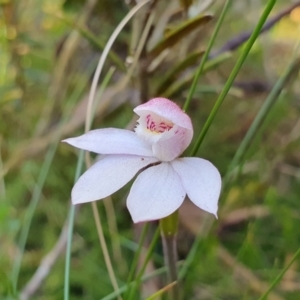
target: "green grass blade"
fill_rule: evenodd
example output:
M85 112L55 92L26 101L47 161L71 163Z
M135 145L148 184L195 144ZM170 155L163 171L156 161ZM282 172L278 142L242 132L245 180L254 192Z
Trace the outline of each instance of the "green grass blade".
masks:
M142 280L142 277L145 271L147 265L153 253L160 234L159 228L157 228L155 232L150 245L149 246L146 256L145 260L141 268L141 269L137 275L135 282L133 284L132 288L130 289L130 293L128 298L125 298L129 300L133 299L136 299L135 294L136 289L138 288Z
M205 63L208 57L212 47L218 34L220 28L225 16L231 2L231 0L227 0L224 6L215 28L211 37L208 44L208 47L204 54L200 64L195 75L193 82L190 89L186 100L184 104L183 110L185 111L187 110L189 106L194 93L200 77L203 71Z
M200 247L205 245L205 240L210 229L214 221L207 213L203 218L203 224L201 230L196 237L196 238L192 246L189 250L189 252L184 262L184 263L179 271L178 277L180 280L184 278L189 271L191 266L192 266L194 259L194 258L198 252Z
M57 147L58 143L52 144L46 155L45 159L41 168L41 171L34 189L30 203L25 216L25 220L21 230L19 244L19 250L17 254L13 264L11 277L14 290L16 291L20 270L23 256L25 249L26 243L34 214L40 199L42 191L44 185L52 163Z
M70 273L71 255L72 241L74 225L75 215L75 205L71 204L69 212L68 225L68 235L66 251L65 273L64 284L64 299L67 300L69 299L69 291ZM82 171L84 160L84 150L80 150L75 174L75 178L74 182L76 182L78 179Z
M121 287L120 287L118 291L115 291L108 295L100 299L103 300L112 300L116 298L120 295L125 292L134 284L135 284L135 280L134 282L131 282L128 286L127 284ZM166 267L162 267L162 268L157 269L150 273L142 277L141 280L143 282L147 281L149 279L153 278L162 274L166 273L167 269Z
M19 250L18 254L15 259L13 264L11 277L14 289L16 289L19 275L21 267L22 259L24 254L25 248L29 233L33 217L40 199L41 193L47 177L49 171L58 145L60 136L59 137L59 133L56 139L50 147L46 154L38 179L31 198L29 206L26 212L24 224L21 230L19 242ZM75 102L82 93L86 85L86 80L84 80L81 85L80 83L68 99L66 105L66 111L69 112L73 106ZM66 114L61 122L61 127L67 121L68 115ZM90 65L88 69L88 75L93 71Z
M209 22L212 18L212 16L210 15L199 15L191 19L184 21L175 28L166 33L163 39L157 43L155 47L149 51L149 56L151 57L155 57L159 55L165 49L173 47L173 46L181 41L183 37L185 37L191 33L193 31Z
M134 276L138 262L139 255L140 255L142 250L144 241L145 241L146 235L147 232L149 227L149 223L148 222L144 224L139 242L137 252L136 250L135 254L131 267L128 277L127 281L128 285L132 280Z
M179 284L175 281L162 288L150 296L145 299L146 300L151 300L160 299L161 296L162 298L162 295L166 293L172 288L176 285Z
M144 224L141 236L139 242L137 251L136 251L128 277L127 282L128 286L129 286L134 276L136 269L137 271L137 266L139 258L139 257L143 248L143 246L149 226L149 224L148 222ZM129 287L127 296L125 298L131 299L130 298L131 290ZM132 285L131 286L132 288Z
M204 126L197 139L193 149L192 150L192 156L196 155L202 143L204 138L212 123L217 113L236 77L243 64L249 53L253 45L260 33L262 28L274 6L277 0L269 0L267 5L256 26L253 32L245 46L242 53L232 71L228 79L211 112L207 120L204 125Z
M64 287L64 300L68 300L69 298L70 265L71 261L71 252L72 240L73 232L75 217L75 206L71 205L69 213L69 219L68 236L66 252L65 272ZM99 89L98 99L100 98L101 94L102 94L109 83L114 71L114 69L110 69L103 80L103 81ZM82 171L84 155L84 151L80 151L75 174L75 178L74 182L76 182L78 179ZM91 122L91 124L93 120L95 115L96 114L92 113Z
M249 148L249 146L259 128L262 124L271 110L282 90L293 75L297 74L297 71L300 67L300 58L296 56L292 61L283 74L278 80L270 93L264 103L253 122L248 131L245 137L239 147L228 169L227 175L225 177L223 188L227 187L228 182L227 177L230 171L238 165L238 164ZM198 235L192 247L181 271L178 278L184 277L193 261L193 257L199 249L204 238L202 235ZM272 284L268 290L260 300L264 299L271 290L278 282L283 275L283 274L277 277ZM291 265L294 260L292 259ZM297 251L297 257L299 254ZM283 273L287 270L285 269Z
M298 57L292 61L292 62L285 71L284 73L278 80L271 91L255 118L246 134L237 151L230 165L229 164L228 172L229 172L238 165L249 148L250 145L258 130L261 126L265 120L268 114L271 110L279 96L281 92L291 77L292 75L296 74L297 70L299 70L300 66L300 58Z
M259 299L259 300L263 300L267 299L267 297L269 293L280 281L286 272L291 266L294 262L300 255L300 248L298 248L298 249L295 253L291 260L286 266L278 275L271 284L268 289Z
M185 78L174 81L174 83L169 86L162 94L163 96L167 98L171 98L173 97L181 91L186 89L191 83L194 77L194 74L190 74L186 76L185 77ZM207 72L218 67L218 65L222 64L224 61L228 59L232 56L230 52L225 52L214 58L206 62L203 69L202 74L202 75Z
M54 14L56 15L52 15L57 18L75 30L84 38L95 48L101 50L102 52L104 48L106 43L93 34L93 32L86 28L82 26L62 15L60 15ZM118 68L124 72L127 70L122 60L114 50L111 50L108 55L111 60Z

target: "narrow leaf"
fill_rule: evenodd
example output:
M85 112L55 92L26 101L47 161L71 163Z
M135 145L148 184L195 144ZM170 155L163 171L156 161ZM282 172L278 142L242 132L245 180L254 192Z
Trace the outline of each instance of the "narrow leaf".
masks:
M203 55L205 51L201 50L192 53L189 55L183 60L177 64L166 73L166 75L161 78L160 79L156 94L158 95L162 93L170 84L173 80L174 81L179 74L180 73L189 67L190 67L198 63L198 62Z
M163 96L167 98L171 98L178 93L188 87L191 83L194 77L194 72L189 74L184 78L175 82L175 83L170 86L167 90L163 92ZM213 69L217 67L226 60L231 57L231 53L224 53L224 54L220 56L215 59L208 61L205 65L203 70L203 74L208 71Z
M173 46L193 31L198 28L206 24L212 19L212 15L201 15L182 23L178 26L172 30L168 31L168 32L164 38L159 42L157 44L151 51L150 49L150 56L156 56L162 52L164 50Z

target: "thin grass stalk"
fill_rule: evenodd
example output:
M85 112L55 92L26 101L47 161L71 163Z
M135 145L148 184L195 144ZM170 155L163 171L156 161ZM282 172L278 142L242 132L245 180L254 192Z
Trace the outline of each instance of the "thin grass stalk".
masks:
M196 155L217 113L226 96L243 64L247 57L253 45L260 33L262 28L274 6L277 0L269 0L253 32L245 46L227 81L224 86L224 87L215 104L203 127L202 131L200 133L192 150L192 156Z
M169 284L164 287L153 294L145 299L146 300L153 300L158 299L158 297L163 295L163 294L167 292L174 287L177 283L178 282L173 282Z
M53 110L57 104L57 99L64 98L66 91L66 84L69 80L69 76L65 76L68 64L69 64L74 53L77 48L80 38L79 34L73 29L65 41L61 51L58 58L54 71L52 82L49 88L49 96L52 101L48 101L39 123L38 122L36 133L42 133L45 129L50 120L51 114ZM92 11L97 1L95 0L87 0L85 3L77 21L79 23L84 24ZM66 78L68 79L66 82Z
M108 54L114 42L119 34L134 15L140 9L151 0L143 0L145 1L140 1L136 6L129 11L129 12L123 19L114 31L107 43L105 47L101 56L94 75L92 83L88 101L88 105L87 109L86 118L85 132L89 131L91 124L91 119L93 104L96 92L97 86L102 70Z
M117 237L118 235L118 228L116 222L116 216L114 208L111 197L107 197L103 202L105 207L106 215L109 216L108 219L108 224L109 232L113 235L112 242L112 246L114 257L115 260L118 261L118 264L123 265L123 269L127 269L122 261L121 247ZM105 89L108 85L111 78L115 70L115 67L111 67L105 77L102 83L96 96L98 101L94 101L94 106L92 119L91 123L94 119L97 105ZM90 165L90 158L88 154L88 152L86 152L86 165Z
M74 225L75 209L75 208L72 204L69 211L68 224L69 222L68 231L68 236L66 252L65 272L64 289L64 299L69 299L69 276L70 272L71 252L71 248L73 232ZM74 182L76 182L78 179L81 173L83 161L84 153L84 151L80 151L78 160L77 167L75 174L75 178ZM103 83L100 87L99 90L99 94L103 92L109 81L114 71L114 69L110 69L107 74L103 81ZM87 73L89 73L92 71L90 67L89 69L91 70ZM94 116L94 114L92 118L93 120Z
M192 263L197 250L201 244L201 241L206 237L199 234L198 235L193 245L183 266L179 275L180 278L184 277L187 272L189 267ZM295 61L287 68L287 70L281 77L275 85L269 96L268 97L269 99L271 94L279 96L278 95L274 90L273 92L274 89L278 89L279 85L278 86L279 82L283 83L287 81L289 71L291 72L293 68L291 68L293 64ZM248 148L243 145L247 142L243 140L237 152L239 152L238 157L242 157L244 155ZM236 154L228 169L229 170L230 170L236 166L239 159L235 158L238 155ZM205 220L208 229L212 227L213 222L210 220ZM225 176L225 181L223 187L224 190L227 187L228 181L226 179L229 173L227 172ZM250 136L252 136L252 132L251 134L247 132L246 136L249 135L248 139L250 140ZM265 11L269 11L270 8L267 7ZM251 129L252 125L251 126L249 130L254 131L254 129ZM286 77L286 80L283 80L283 77ZM272 4L269 2L268 7ZM270 112L270 109L268 109L267 112ZM253 127L257 129L257 126ZM281 88L283 88L283 84ZM264 15L263 13L262 18ZM261 115L263 115L262 112Z
M75 215L75 206L71 205L69 213L68 237L67 242L66 255L65 268L64 289L64 300L68 300L69 298L69 283L71 256L71 250L73 231L74 227ZM82 171L83 162L85 151L80 150L75 174L75 178L74 182L76 182L78 179ZM111 68L104 79L102 84L99 89L99 94L101 95L108 84L111 78L115 68ZM94 117L94 113L91 119L91 123Z
M0 176L0 195L1 199L2 197L4 198L6 194L6 191L5 182L4 178ZM1 153L1 145L2 147L1 143L2 141L0 137L0 174L3 167L3 163Z
M115 262L118 266L119 269L122 274L128 274L128 268L126 262L123 257L121 247L119 236L118 228L117 224L116 215L114 207L112 198L110 196L103 200L104 205L108 228L111 239L113 256Z
M116 298L119 295L127 291L132 285L136 283L136 281L134 281L129 284L129 285L127 284L121 287L120 288L118 291L115 291L101 299L102 300L112 300ZM166 266L161 268L157 269L149 274L142 276L141 281L142 282L144 282L157 276L163 274L167 272Z
M74 225L76 207L75 206L71 204L70 207L68 221L68 235L66 251L65 271L64 278L64 300L69 300L69 291L70 275L71 255L72 241ZM82 171L84 158L84 151L80 150L78 159L77 164L74 181L75 182L77 181Z
M136 271L139 257L140 253L141 254L146 237L147 232L149 228L149 224L150 223L146 222L143 227L141 235L139 240L137 252L136 250L135 255L132 263L131 266L130 272L129 272L127 281L128 285L132 280Z
M84 38L94 47L102 51L105 46L105 42L101 40L90 31L86 28L79 24L75 21L69 19L65 16L57 13L53 14L53 12L49 11L50 12L46 11L47 14L54 17L63 22L75 30ZM125 72L126 70L124 63L115 52L111 50L109 54L108 55L111 60L120 70Z
M145 260L141 268L136 277L136 279L133 284L133 288L132 288L129 296L127 300L133 300L138 299L135 297L135 293L139 286L140 286L142 279L144 273L147 265L151 258L158 240L160 233L159 229L158 227L154 234L151 242L148 249Z
M96 92L98 82L105 62L109 52L113 44L117 37L124 27L134 15L137 11L151 0L140 1L133 9L132 8L129 12L123 19L114 31L107 43L99 60L93 79L90 91L87 108L86 117L85 128L85 132L89 131L91 127L94 103ZM103 234L103 231L100 219L95 219L96 224L96 228L97 228L101 246L104 255L106 266L107 266L111 282L115 291L118 289L117 283L108 252L106 251L107 247L105 239L100 238ZM92 208L94 217L99 217L97 206L92 203ZM86 160L89 164L89 158L87 154Z
M146 237L147 232L149 228L149 224L150 223L146 222L143 227L141 235L139 240L137 252L136 250L134 257L129 273L127 281L127 284L131 284L130 283L133 279L135 273L137 269L137 266L140 254L141 254ZM129 288L127 296L124 299L129 298L130 293L131 295L131 291Z
M293 60L284 73L278 80L264 103L252 124L251 125L237 151L235 156L230 164L224 180L223 189L226 189L229 183L228 178L230 171L236 167L249 148L250 144L253 139L255 134L267 116L270 112L274 104L280 93L288 81L290 77L299 67L300 59L298 58ZM196 239L190 251L180 272L179 277L180 278L184 277L193 261L193 258L198 250L201 243L206 237L199 234ZM203 220L207 223L209 229L212 225L212 221ZM257 122L255 120L258 118Z
M259 298L259 300L263 300L267 299L268 294L269 294L274 287L278 284L284 275L294 262L300 255L300 248L298 248L298 249L293 256L291 260L286 266L277 276L273 281L266 292Z
M158 227L155 231L150 244L148 248L148 249L145 260L141 267L141 268L137 275L136 280L141 280L142 277L145 271L147 265L151 258L154 251L154 249L158 241L159 235L159 231Z
M133 61L133 62L126 75L125 81L129 80L132 75L135 68L138 62L140 56L145 45L149 32L154 20L154 13L153 14L152 12L147 20L145 27L143 31L134 56ZM135 271L138 260L138 256L140 252L142 249L143 242L145 238L145 230L146 230L148 226L145 226L143 229L142 238L139 244L139 247L134 259L130 273L128 277L127 284L131 281Z
M97 204L94 200L91 204L92 205L92 209L97 230L98 236L103 254L106 265L108 271L109 277L113 286L114 290L118 290L119 289L117 281L114 272L109 253L105 239L102 225L99 212L98 211ZM120 300L122 299L119 295L118 298Z
M15 258L12 268L11 278L14 291L16 291L22 260L24 254L26 242L28 237L33 217L40 199L42 191L44 185L52 163L57 147L58 143L56 142L51 146L47 152L36 184L34 188L30 203L26 212L24 222L21 231L18 246L19 244L19 250Z
M201 60L201 62L197 70L195 75L190 89L189 90L187 98L184 104L183 109L185 111L187 111L193 96L196 88L198 84L199 79L203 72L204 68L204 66L206 62L211 50L222 24L225 16L231 3L231 0L227 0L224 6L220 16L215 27L211 37L209 41L208 46Z
M228 168L227 174L231 171L241 162L247 151L256 134L263 123L279 97L283 89L294 74L296 74L299 69L300 65L300 58L298 57L293 59L293 60L288 66L283 75L279 78L266 99L256 116L245 136L236 152L234 157Z
M104 78L100 86L96 95L96 97L94 101L92 112L91 124L91 126L96 114L96 109L100 101L101 97L103 94L110 81L111 80L114 73L116 69L115 67L110 67L110 68Z
M140 57L144 48L152 25L154 20L155 13L153 12L152 12L147 20L145 27L140 38L140 40L136 50L135 54L133 58L133 61L127 73L126 78L129 78L126 80L129 80L133 73L138 63Z
M100 218L96 202L94 200L91 204L95 223L101 248L103 253L104 259L108 272L110 280L115 291L116 290L118 289L118 285L114 271L111 260L106 241L103 232L102 224ZM86 167L89 168L91 167L92 163L91 164L91 159L88 151L85 151L85 157ZM119 297L117 298L120 300L123 298Z
M202 229L198 234L190 250L189 251L188 255L185 260L181 268L180 269L179 275L179 279L185 278L185 277L189 270L193 262L193 260L200 247L204 245L202 242L207 236L214 222L214 220L210 215L206 214L205 214L202 221L204 225Z
M57 138L47 152L45 158L43 165L42 165L37 184L34 189L30 204L26 213L24 225L21 230L19 242L20 251L16 257L12 269L12 281L16 288L18 280L21 264L25 249L26 243L34 214L35 212L41 195L42 189L45 183L47 175L49 172L58 144L58 140L60 136L58 132ZM69 98L67 102L67 108L71 107L76 99L77 99L79 94L81 94L85 85L85 81L83 85L78 85L73 94ZM62 126L67 120L67 116L66 115L61 122ZM91 66L89 66L89 74L92 71ZM68 112L72 109L67 109Z

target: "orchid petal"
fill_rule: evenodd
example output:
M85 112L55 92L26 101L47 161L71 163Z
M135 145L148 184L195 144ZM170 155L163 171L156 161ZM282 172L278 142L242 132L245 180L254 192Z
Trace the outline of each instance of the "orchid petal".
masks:
M73 138L69 138L63 141L75 147L85 150L101 154L126 154L146 156L153 156L151 148L149 144L140 138L133 132L128 130L111 128L104 129L100 129L89 131L89 132L78 137Z
M188 196L193 203L197 206L204 210L217 216L218 202L219 197L221 189L221 178L219 173L215 166L208 161L203 159L197 158L182 158L174 160L170 163L176 172L177 172L181 179L182 184Z
M191 141L193 136L193 129L191 121L188 115L183 112L174 102L164 98L155 98L135 108L134 111L141 117L137 120L138 124L135 129L138 136L142 139L151 144L154 155L162 161L170 161L176 158L187 148Z
M154 155L163 161L170 161L176 158L187 148L191 141L193 136L193 131L188 130L177 126L174 126L171 130L165 133L162 138L152 145L152 150Z
M108 155L101 158L79 178L72 190L72 200L73 204L85 203L104 198L112 194L121 188L133 178L139 170L152 163L157 162L157 159L152 157L147 157L128 155Z
M169 163L162 163L158 165L148 168L139 175L133 184L127 199L127 206L132 218L135 223L145 221L160 219L169 215L179 208L184 200L186 194L179 177L172 167Z
M183 112L179 106L173 102L165 98L155 98L141 105L137 106L134 110L135 113L139 115L143 112L150 112L170 121L179 126L193 131L193 127L189 116Z

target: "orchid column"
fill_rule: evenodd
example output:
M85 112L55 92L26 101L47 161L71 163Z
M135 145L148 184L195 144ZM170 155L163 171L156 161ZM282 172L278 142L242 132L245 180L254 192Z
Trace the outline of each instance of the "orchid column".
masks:
M140 171L132 186L127 199L127 206L132 218L135 223L162 219L161 223L162 237L173 236L174 242L177 230L178 214L174 214L183 202L186 196L198 207L216 216L221 185L221 180L219 172L209 161L199 158L178 158L191 142L193 135L193 128L190 118L173 102L164 98L155 98L137 107L133 110L140 117L134 132L127 130L110 128L93 130L81 136L64 140L75 147L104 155L89 169L79 178L72 191L72 200L73 204L85 203L105 198L118 190L127 183Z

